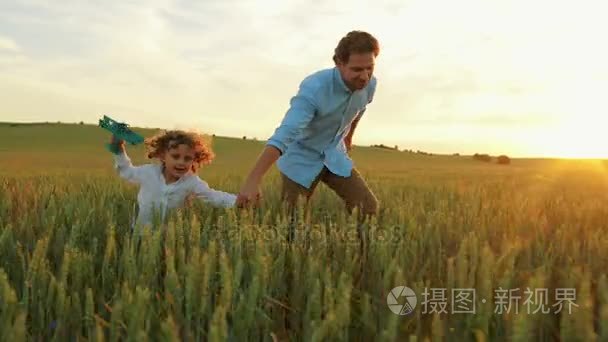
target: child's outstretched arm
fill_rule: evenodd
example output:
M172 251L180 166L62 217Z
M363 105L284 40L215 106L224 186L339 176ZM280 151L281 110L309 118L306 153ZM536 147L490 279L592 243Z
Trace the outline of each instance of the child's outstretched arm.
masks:
M208 184L197 176L195 179L194 189L194 193L195 197L201 199L205 202L209 203L214 206L219 207L233 207L235 204L237 195L221 191L210 188Z
M125 144L123 140L116 139L113 135L111 144L117 144L121 153L114 155L114 165L120 177L130 182L140 184L143 177L143 170L142 166L133 166L131 161L126 152Z

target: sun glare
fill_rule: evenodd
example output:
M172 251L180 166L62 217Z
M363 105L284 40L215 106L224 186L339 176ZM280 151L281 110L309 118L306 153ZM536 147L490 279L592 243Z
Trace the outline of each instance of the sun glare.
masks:
M547 157L573 158L596 159L604 159L608 158L608 141L606 138L605 130L608 123L608 118L595 118L591 120L588 118L582 117L578 119L568 120L555 129L550 129L537 136L533 144Z

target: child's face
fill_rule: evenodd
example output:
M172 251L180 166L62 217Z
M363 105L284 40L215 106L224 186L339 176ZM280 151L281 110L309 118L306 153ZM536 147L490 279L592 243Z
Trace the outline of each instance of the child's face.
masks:
M178 179L191 170L194 160L195 155L193 149L189 146L185 144L180 144L173 148L168 149L161 158L165 165L165 169L168 175L176 179Z

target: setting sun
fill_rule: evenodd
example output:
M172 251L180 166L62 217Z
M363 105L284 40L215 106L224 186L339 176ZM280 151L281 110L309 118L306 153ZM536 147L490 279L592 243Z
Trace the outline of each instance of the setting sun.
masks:
M606 126L608 123L608 118L587 117L582 114L580 118L572 118L563 122L557 126L547 130L535 137L531 137L530 142L531 146L537 149L540 155L551 157L572 158L604 158L608 157L608 142L605 134Z

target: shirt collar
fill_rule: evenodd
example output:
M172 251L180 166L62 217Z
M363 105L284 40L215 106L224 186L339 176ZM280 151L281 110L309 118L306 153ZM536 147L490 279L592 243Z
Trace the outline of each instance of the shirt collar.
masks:
M190 170L173 183L167 184L163 174L163 171L164 167L161 162L158 166L159 175L158 175L160 183L166 186L175 186L184 181L189 177L193 175L193 172Z
M334 67L334 79L338 86L348 93L352 93L352 92L347 86L342 78L341 74L338 68L336 67Z

